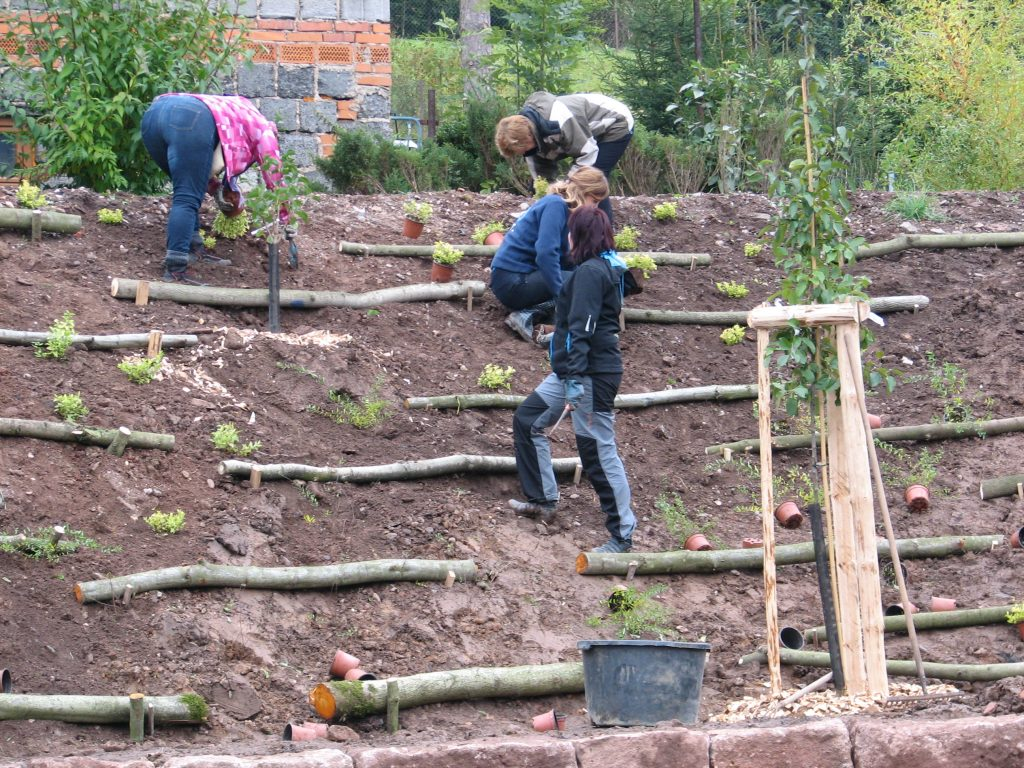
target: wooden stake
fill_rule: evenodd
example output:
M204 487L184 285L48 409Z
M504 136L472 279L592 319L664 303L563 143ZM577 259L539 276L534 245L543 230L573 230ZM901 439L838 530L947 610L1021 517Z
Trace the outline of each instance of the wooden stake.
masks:
M31 229L31 238L32 242L40 242L42 235L42 211L38 210L32 210Z
M135 304L138 306L144 306L148 304L149 298L149 291L150 285L149 281L141 280L137 283L135 294Z
M456 575L454 571L450 570L447 573L444 583L444 588L451 588L455 581Z
M573 481L574 485L579 485L581 479L582 473L582 464L577 464L574 471Z
M629 562L626 574L626 580L633 580L635 576L636 571L639 565L638 561L633 560Z
M108 447L107 452L116 456L122 456L131 436L132 432L128 427L122 426L118 429Z
M386 703L386 715L387 729L389 733L394 733L398 731L400 727L399 720L399 690L398 681L394 679L387 680Z
M1016 490L1018 499L1024 499L1024 483L1017 483Z
M776 596L776 587L773 484L772 478L771 419L771 388L770 375L766 362L770 333L765 329L759 329L757 333L758 391L758 411L759 435L763 448L760 452L760 477L762 512L763 572L768 648L768 664L772 696L779 696L782 690L781 667L779 652L779 632Z
M467 312L471 312L473 308L473 292L472 288L467 288L466 297L466 302Z
M621 308L619 315L619 323L620 333L625 331L626 325L625 312L625 308Z
M55 525L53 527L50 539L50 546L55 548L60 541L64 538L65 532L65 527L60 525Z
M129 726L130 738L133 742L142 743L144 739L144 727L145 719L144 696L142 693L133 693L129 695Z
M148 340L147 357L154 358L161 352L162 346L162 331L158 330L151 330L149 333Z
M146 731L151 737L155 732L155 706L151 702L147 704L146 711Z
M253 466L250 471L249 479L251 489L257 489L260 487L262 474L261 470Z

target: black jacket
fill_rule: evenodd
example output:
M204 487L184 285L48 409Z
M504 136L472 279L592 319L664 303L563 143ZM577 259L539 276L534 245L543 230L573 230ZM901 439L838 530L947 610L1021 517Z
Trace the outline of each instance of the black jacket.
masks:
M591 258L576 268L565 283L556 301L555 329L551 344L552 370L563 379L595 374L621 374L623 370L618 334L620 328L619 317L622 306L622 277L625 270L616 254L608 252L617 265L602 257Z

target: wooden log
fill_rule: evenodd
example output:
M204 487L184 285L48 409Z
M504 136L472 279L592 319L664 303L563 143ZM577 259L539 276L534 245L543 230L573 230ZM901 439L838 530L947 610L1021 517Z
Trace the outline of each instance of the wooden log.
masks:
M512 698L583 693L583 670L581 661L540 665L497 668L471 668L425 673L392 679L396 683L402 709L440 702L493 698ZM369 680L365 681L335 681L318 684L309 694L310 704L319 715L329 721L369 715L386 711L388 680Z
M116 456L122 456L132 434L132 432L129 428L122 426L117 431L114 438L107 448L107 452Z
M219 565L204 563L188 566L172 567L93 581L76 583L74 590L76 600L80 603L113 601L119 598L130 588L134 595L149 591L188 588L229 587L276 590L317 589L334 588L375 582L414 581L444 581L449 571L454 571L461 582L475 579L477 568L472 560L437 560L391 559L316 566L272 567Z
M289 289L280 291L280 307L294 309L310 309L327 307L365 309L389 303L462 299L470 289L477 296L482 296L486 288L482 281L454 281L447 283L434 283L416 284L361 293L350 293L339 291L312 291ZM150 284L149 299L169 300L185 304L197 304L211 306L253 307L269 307L269 289L228 288L209 286L197 286L160 282ZM111 295L116 298L134 300L138 280L114 278L111 284Z
M39 226L43 231L69 234L78 231L82 225L81 217L77 215L67 214L51 211L41 211L38 217ZM0 207L0 228L8 228L26 230L32 230L33 226L34 211L26 209Z
M614 399L614 407L620 409L641 408L687 402L714 400L750 399L756 396L756 387L752 385L710 385L706 386L663 390L655 392L620 394ZM495 393L468 393L466 394L406 398L403 405L408 409L448 409L463 410L471 408L515 408L525 400L526 396Z
M935 611L912 614L914 628L918 630L949 629L971 626L1006 623L1006 615L1013 605L1004 605L971 609L947 611ZM889 633L906 632L906 615L884 616L884 631ZM822 643L827 642L824 626L816 626L803 631L805 642Z
M101 335L72 335L72 344L80 345L89 350L105 350L148 347L150 340L150 334L131 334ZM0 329L0 344L27 346L45 342L50 334L46 332L22 331ZM184 334L182 335L163 335L161 341L162 348L180 348L198 345L198 335Z
M1006 678L1024 675L1024 663L1005 663L972 665L923 662L925 676L935 679L977 682L995 681ZM783 649L780 654L782 662L786 664L817 667L830 666L829 655L823 652ZM885 661L886 672L890 675L905 677L917 677L917 670L913 660L889 660ZM740 664L761 663L767 658L764 648L740 658Z
M1024 474L1016 474L987 479L982 481L979 487L981 500L985 500L1019 494L1021 485L1024 481Z
M634 308L626 306L624 310L624 318L630 322L662 323L669 324L725 325L746 325L750 313L746 311L725 311L721 312L701 311L684 311ZM871 311L877 314L884 314L899 311L916 311L927 306L930 300L926 296L912 295L908 296L880 297L867 302Z
M585 575L625 575L631 563L637 562L635 575L682 573L712 573L737 569L761 570L763 562L762 548L719 550L696 552L683 550L666 552L613 554L590 552L579 553L576 560L576 572ZM941 557L969 552L984 552L1006 543L1003 535L984 535L982 536L917 538L897 540L898 554L905 559L915 559ZM776 549L776 565L784 565L814 562L813 542L808 541L795 544L779 545ZM878 553L885 556L889 553L889 542L883 538L877 540Z
M977 248L982 247L1016 247L1024 244L1024 232L990 232L984 233L916 234L903 235L892 239L872 244L866 244L857 249L857 258L860 259L890 254L909 249Z
M128 723L130 718L130 696L5 694L0 697L0 721L34 719L93 724ZM158 723L201 724L207 719L208 706L203 698L193 693L175 696L155 696L146 698L146 703L153 707L153 720Z
M64 423L7 418L0 418L0 436L9 437L27 437L108 447L118 435L118 430L82 426ZM158 449L168 451L173 450L175 441L174 435L167 434L132 431L126 445L133 448Z
M274 464L260 465L238 460L226 460L220 463L218 470L221 475L246 478L254 467L260 471L263 480L292 480L299 479L321 482L352 482L359 483L416 479L468 472L483 473L512 473L516 471L515 457L468 455L463 454L431 459L406 461L383 465L356 467L320 467L297 464ZM554 472L561 474L574 471L580 462L577 457L552 460Z
M800 325L810 327L825 325L832 326L860 322L866 319L869 311L864 301L834 304L790 305L767 305L754 308L746 315L746 325L751 328L760 329L772 329L784 327L795 321Z
M144 739L144 723L145 709L144 694L135 692L129 695L129 737L131 741L138 743L142 743Z
M977 437L984 437L1015 432L1024 431L1024 417L1011 417L997 420L950 423L931 423L898 427L883 427L872 430L872 437L886 442L909 441L931 441ZM719 454L726 450L745 453L758 452L760 448L760 441L757 437L732 442L709 446L705 450L706 454ZM783 450L809 447L811 443L811 434L774 436L771 442L774 450Z

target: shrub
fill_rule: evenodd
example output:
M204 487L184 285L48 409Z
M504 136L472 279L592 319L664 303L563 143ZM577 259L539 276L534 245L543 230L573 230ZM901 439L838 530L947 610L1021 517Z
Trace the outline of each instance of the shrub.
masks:
M123 358L117 366L118 370L126 374L130 382L142 385L150 383L160 371L165 354L161 351L153 358L136 356Z
M515 369L510 366L503 368L500 365L487 363L484 368L478 379L478 385L488 389L496 389L503 388L507 390L511 390L511 378L515 373Z
M179 509L172 513L165 513L157 509L151 514L143 519L154 532L162 534L175 534L181 531L185 525L186 514L183 510Z
M124 220L123 211L120 209L112 209L102 208L97 211L97 217L99 222L104 224L117 225L122 224Z
M389 402L378 395L382 380L378 379L369 393L365 396L355 400L344 392L334 391L329 392L328 396L331 402L337 404L337 408L326 408L315 405L307 406L307 410L329 418L337 424L349 424L358 429L365 429L373 427L387 420L391 415L391 407Z
M749 290L746 286L730 281L715 282L717 290L730 298L742 298L748 295Z
M752 258L761 254L764 248L764 243L744 243L744 255L748 258Z
M210 438L216 449L246 457L259 450L262 446L261 441L252 441L244 444L240 444L240 435L236 426L232 423L222 423L217 425Z
M29 183L28 179L23 179L16 191L16 200L21 207L32 209L37 209L46 205L47 201L40 188Z
M403 212L406 218L412 221L420 223L426 223L431 217L433 213L433 208L429 203L410 200L403 203Z
M46 341L33 344L35 356L39 358L65 359L68 351L73 343L72 339L75 334L74 315L71 311L65 311L60 319L56 320L50 327Z
M497 232L503 233L505 229L504 225L496 221L491 221L480 225L475 229L471 237L472 241L477 244L483 244L487 237L491 234Z
M715 526L715 520L705 513L699 513L707 519L698 522L691 517L678 493L673 493L670 498L664 491L655 499L655 508L663 515L668 532L679 541L680 547L684 547L687 539L697 533L703 533L710 539L714 538L711 533Z
M936 206L934 200L927 194L903 194L897 196L887 204L886 210L897 214L905 219L917 220L944 221L947 217Z
M638 247L639 230L626 224L619 232L614 235L614 246L617 251L636 251Z
M654 206L652 213L655 220L661 222L675 220L678 214L676 202L668 202L659 203Z
M464 252L442 241L435 242L432 254L432 258L435 263L446 265L455 265L463 258Z
M211 229L216 235L226 239L235 240L245 235L250 230L250 216L248 211L244 211L236 217L227 217L221 212L217 213L211 225Z
M607 598L607 604L611 612L608 618L609 623L619 626L618 635L621 640L630 637L636 638L646 634L653 634L662 637L674 634L674 630L666 626L671 617L668 608L653 599L666 590L665 585L654 585L641 592L630 586L620 586ZM603 623L598 619L597 624Z
M676 136L666 136L644 129L644 125L636 124L633 138L612 176L613 193L634 196L684 193L701 191L707 176L707 161L700 146Z
M251 214L250 225L257 229L268 242L280 237L282 233L276 225L279 221L279 216L282 209L286 210L289 216L288 227L295 227L298 222L306 222L310 218L305 208L308 202L316 199L311 182L299 169L293 151L283 151L280 159L266 158L267 171L281 175L282 183L272 189L262 185L257 186L248 193L246 204ZM241 218L247 214L243 214L235 218Z
M738 324L733 326L722 331L719 338L728 346L735 345L741 343L745 337L745 328Z
M59 416L65 421L72 423L76 423L85 417L89 413L89 409L84 405L80 393L69 393L67 394L58 394L53 397L54 409Z
M645 279L649 279L651 273L657 270L657 265L649 254L633 254L624 258L624 261L629 269L640 269Z
M549 183L546 179L539 177L533 180L533 185L534 197L539 200L547 194Z
M203 229L199 229L199 236L201 237L204 247L208 249L212 249L216 246L217 242L216 238L211 235L207 235Z
M1006 614L1006 619L1008 623L1015 624L1024 623L1024 602L1013 603L1010 609Z

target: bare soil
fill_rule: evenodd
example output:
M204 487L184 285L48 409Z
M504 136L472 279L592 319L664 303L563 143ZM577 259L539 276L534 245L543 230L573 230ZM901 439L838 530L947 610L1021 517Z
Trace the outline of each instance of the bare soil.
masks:
M405 410L405 397L481 392L476 380L487 362L515 368L511 392L526 395L549 370L543 350L512 335L496 300L387 304L372 310L282 310L280 335L267 334L267 310L218 308L154 300L146 307L110 296L112 278L160 279L168 198L48 190L51 209L82 216L81 231L31 242L26 231L0 233L0 329L44 331L67 309L81 334L199 333L200 347L168 350L162 377L147 385L132 384L115 366L127 352L73 350L67 361L37 359L30 347L0 346L0 417L55 421L54 394L79 392L90 411L86 424L174 434L173 452L129 449L120 459L99 448L26 438L0 438L0 534L64 524L98 543L53 562L0 551L0 668L10 669L16 693L110 694L199 692L212 704L208 726L162 728L144 747L149 757L181 751L280 751L283 724L312 718L307 698L340 647L380 677L476 666L505 666L579 659L578 639L617 637L604 600L621 578L577 576L575 555L606 540L593 489L566 481L558 524L548 529L511 513L505 504L519 492L514 475L466 475L373 484L264 482L260 488L217 474L222 454L209 439L217 424L236 424L243 442L261 441L255 461L362 467L458 454L512 455L511 410ZM853 269L871 277L871 296L926 295L926 309L888 315L876 338L885 362L906 374L895 394L870 393L868 409L893 426L938 420L952 400L929 382L928 354L967 378L962 398L977 417L1007 418L1024 412L1024 298L1021 282L1024 248L967 250L912 250L865 260ZM734 547L761 531L741 471L709 462L705 446L757 435L751 400L622 410L616 428L638 512L637 551L679 548L655 502L676 492L692 517L712 522L719 547ZM780 278L769 254L743 255L773 214L764 196L686 195L675 223L652 221L653 198L615 199L617 222L639 228L641 250L711 253L710 268L660 267L630 306L661 309L748 310L773 292ZM477 584L383 583L334 591L176 590L140 594L127 604L77 604L75 582L201 562L285 566L363 561L384 558L474 559L480 570ZM664 588L656 599L667 611L665 639L707 640L712 646L702 697L702 718L723 711L729 702L763 692L766 670L737 665L737 658L765 641L761 574L735 571L712 575L637 578L637 589ZM342 255L338 242L402 243L401 196L327 196L310 205L312 221L300 231L300 268L282 270L282 287L359 292L429 281L429 259ZM897 486L887 490L898 537L1009 533L1024 524L1019 499L979 500L979 481L1021 471L1024 434L903 446L915 457L924 446L943 451L929 511L910 513ZM624 394L703 385L755 382L755 339L727 348L718 326L632 324L623 331ZM570 731L587 731L581 696L448 703L404 710L401 732L388 736L378 716L349 723L364 743L376 745L440 742L529 732L532 716L553 706L570 713ZM873 243L908 232L1024 231L1024 216L1017 195L950 193L936 196L945 220L910 224L887 210L889 193L854 194L850 228ZM1020 600L1021 553L1001 546L985 554L906 562L911 600L924 607L933 595L954 596L962 608ZM0 758L95 753L125 746L126 728L14 721L0 725ZM475 226L522 209L525 198L454 191L421 195L436 211L418 243L467 243ZM920 635L925 660L969 663L1022 661L1022 642L1011 626L1002 624ZM821 622L814 565L779 568L780 623L803 629ZM935 717L1024 711L1021 679L962 686L968 699L919 709ZM234 265L200 270L214 286L266 287L266 245L248 238L215 246ZM329 391L387 399L392 415L368 430L334 422L309 407L330 408ZM187 512L184 531L158 536L143 520L155 510ZM465 258L455 277L486 281L488 259ZM809 451L777 453L776 467L810 469ZM805 685L822 670L785 667L786 686ZM571 430L563 427L554 438L556 456L576 455ZM750 296L730 300L714 287L726 279L747 285ZM122 226L98 224L99 208L122 208ZM776 532L779 544L809 539L806 526ZM889 637L888 656L910 658L905 639ZM13 191L4 190L0 203L15 206Z

